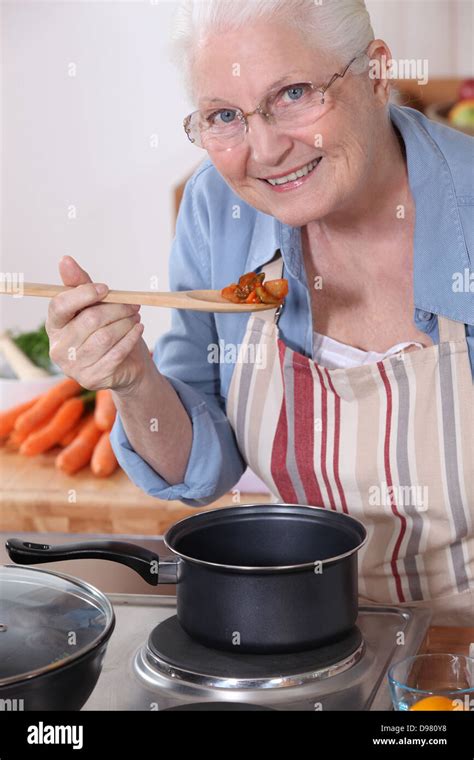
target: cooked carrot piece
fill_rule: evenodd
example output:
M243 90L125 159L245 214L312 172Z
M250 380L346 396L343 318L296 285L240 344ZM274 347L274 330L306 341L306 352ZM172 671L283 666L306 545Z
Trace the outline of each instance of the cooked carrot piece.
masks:
M240 276L238 285L242 289L247 288L253 288L258 285L263 283L265 276L264 272L258 274L254 272L250 272Z
M109 431L112 429L116 415L116 410L111 391L107 389L97 390L94 414L95 421L98 428L103 431Z
M241 299L236 295L235 288L236 290L238 284L234 283L229 286L225 287L221 292L222 297L234 303L241 303Z
M280 300L275 298L269 293L266 291L265 286L257 286L255 291L260 300L261 303L276 305L280 303Z
M20 432L32 431L41 423L46 419L51 412L55 412L62 404L66 400L77 395L82 389L80 385L74 380L70 378L66 378L40 396L34 405L29 409L19 415L15 422L14 429Z
M244 303L260 303L259 299L255 291L252 291L247 297L244 301Z
M285 279L276 279L268 281L264 284L265 290L272 296L280 300L284 298L288 293L288 281Z
M264 283L265 275L264 271L258 274L254 272L250 272L240 276L238 284L234 283L222 289L221 292L222 297L234 303L262 303L274 305L279 305L288 293L288 280L282 279L273 280L268 283Z
M91 460L91 469L94 475L101 477L105 477L111 475L119 466L110 442L110 435L109 431L105 431L97 443L94 449Z

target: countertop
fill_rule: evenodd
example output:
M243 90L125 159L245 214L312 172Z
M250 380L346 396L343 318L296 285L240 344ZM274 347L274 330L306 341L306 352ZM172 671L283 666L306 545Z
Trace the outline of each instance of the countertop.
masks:
M181 519L197 512L232 505L270 502L270 494L244 492L235 489L207 506L196 508L175 500L161 500L148 495L134 484L123 470L116 471L112 476L105 478L95 477L87 467L71 477L61 472L53 464L59 448L33 458L22 455L0 446L1 489L0 494L0 531L59 532L67 534L131 534L156 536L164 534L169 526Z

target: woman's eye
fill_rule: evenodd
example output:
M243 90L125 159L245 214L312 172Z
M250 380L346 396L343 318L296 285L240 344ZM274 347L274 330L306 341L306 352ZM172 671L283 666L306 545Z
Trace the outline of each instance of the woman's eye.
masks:
M310 85L302 84L300 85L295 85L285 89L283 93L283 97L288 96L284 102L288 103L295 102L301 99L307 92Z
M236 117L236 112L231 110L221 110L213 113L209 116L207 118L208 123L212 126L221 126L233 123Z

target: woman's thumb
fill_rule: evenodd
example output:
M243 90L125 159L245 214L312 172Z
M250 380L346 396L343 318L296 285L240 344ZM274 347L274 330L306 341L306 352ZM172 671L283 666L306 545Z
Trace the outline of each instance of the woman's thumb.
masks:
M66 255L61 258L59 262L59 271L64 285L71 287L87 283L92 282L91 278L85 270L80 267L73 257Z

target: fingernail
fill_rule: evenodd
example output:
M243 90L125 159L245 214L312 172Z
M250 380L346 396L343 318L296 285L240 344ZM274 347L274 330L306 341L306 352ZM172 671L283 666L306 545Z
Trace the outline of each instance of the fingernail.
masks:
M106 284L100 283L99 284L95 284L96 291L99 296L100 296L104 295L107 291L108 290L108 286Z

